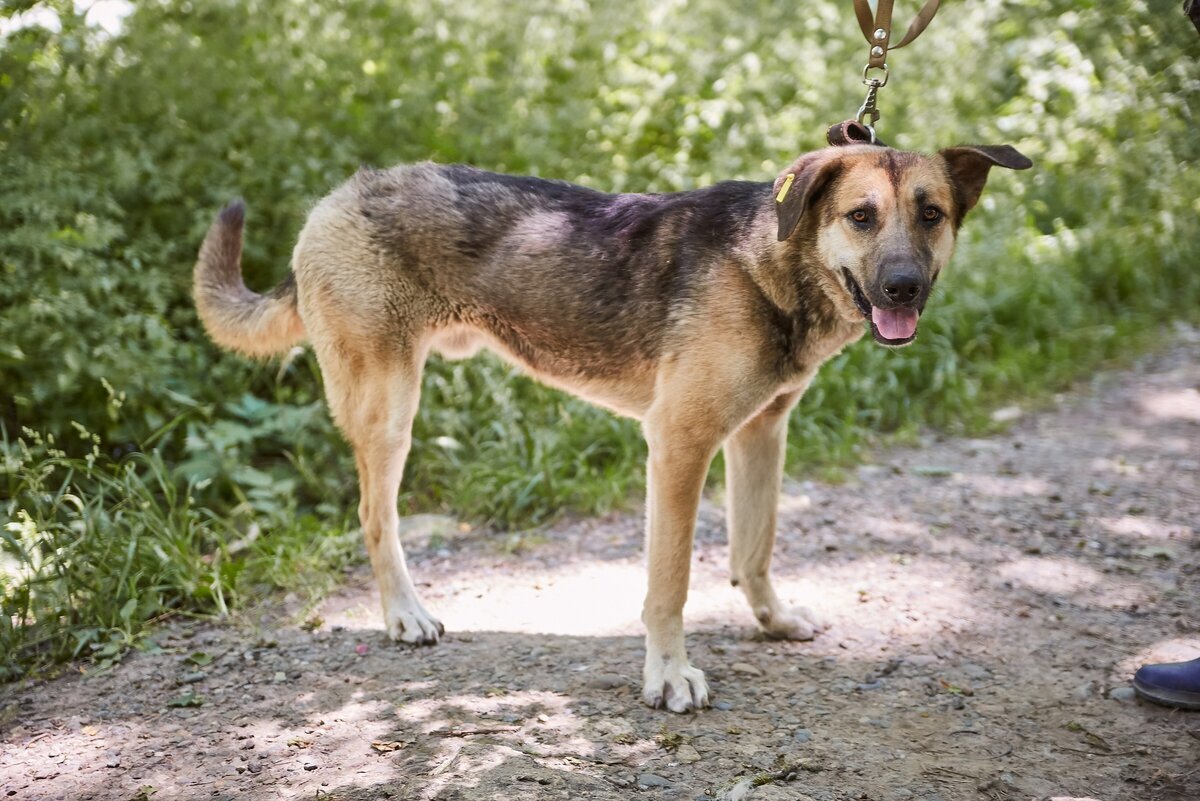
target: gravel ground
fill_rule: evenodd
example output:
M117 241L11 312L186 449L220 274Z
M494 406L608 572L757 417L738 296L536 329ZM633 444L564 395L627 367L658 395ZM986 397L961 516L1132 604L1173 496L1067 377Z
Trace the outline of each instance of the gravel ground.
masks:
M360 569L318 610L321 625L310 631L275 615L225 626L172 624L157 630L154 648L131 656L108 674L0 687L0 797L19 799L608 799L647 798L830 801L1094 799L1200 799L1200 716L1152 707L1133 698L1127 680L1141 662L1200 656L1200 362L1195 338L1121 373L1103 375L1048 410L1018 416L1007 434L984 440L930 438L919 446L883 452L843 484L789 483L782 498L776 572L783 598L822 610L834 626L810 644L763 641L739 593L728 584L721 498L709 498L701 512L687 620L691 659L708 673L715 708L685 717L651 710L640 704L641 521L636 514L567 522L523 538L460 532L435 517L410 522L410 562L429 606L447 624L448 638L435 648L410 649L385 642L368 573Z

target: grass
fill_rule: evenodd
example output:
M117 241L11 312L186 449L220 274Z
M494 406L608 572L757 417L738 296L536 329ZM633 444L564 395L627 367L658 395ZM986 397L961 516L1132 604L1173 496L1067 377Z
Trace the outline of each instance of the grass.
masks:
M258 522L243 530L244 518L215 513L201 502L197 486L180 482L155 449L114 460L102 454L99 439L80 427L76 432L89 448L83 457L70 457L53 438L29 432L17 439L4 438L0 484L8 501L8 522L0 533L0 598L5 613L0 619L0 679L11 678L70 659L87 659L101 669L110 666L142 635L148 622L173 614L223 615L275 589L298 589L312 596L329 588L342 567L358 557L359 538L347 536L346 522L321 521L310 515L271 521L272 537L257 537Z

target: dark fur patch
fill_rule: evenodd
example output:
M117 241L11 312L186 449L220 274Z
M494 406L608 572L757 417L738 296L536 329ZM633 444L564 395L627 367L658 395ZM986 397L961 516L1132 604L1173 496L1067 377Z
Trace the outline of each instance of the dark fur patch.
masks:
M916 154L905 151L898 151L890 149L881 149L876 163L883 168L893 189L898 192L904 172L918 164L919 158Z
M450 320L480 325L533 367L553 374L608 377L658 357L671 314L688 303L700 278L728 253L729 244L745 237L757 211L769 201L770 184L730 182L683 193L611 195L559 181L488 173L471 167L423 165L424 175L393 171L366 177L361 195L364 212L383 251L419 272L449 303ZM401 219L396 197L413 192L430 176L445 182L452 196L431 199L428 220Z

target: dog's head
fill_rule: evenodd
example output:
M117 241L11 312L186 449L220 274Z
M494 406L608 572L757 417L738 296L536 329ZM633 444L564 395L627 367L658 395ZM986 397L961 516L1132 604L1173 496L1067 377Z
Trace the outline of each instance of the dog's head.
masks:
M919 318L939 273L950 259L957 231L966 213L977 204L991 166L1027 170L1033 163L1009 145L947 148L932 156L874 146L830 147L801 157L776 180L774 187L779 242L812 260L814 253L823 271L820 282L843 318L868 320L876 342L893 347L907 344L915 338Z

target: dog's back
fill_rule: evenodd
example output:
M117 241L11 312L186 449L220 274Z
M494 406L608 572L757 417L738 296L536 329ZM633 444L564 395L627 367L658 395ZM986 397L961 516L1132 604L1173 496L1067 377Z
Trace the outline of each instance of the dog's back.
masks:
M610 195L563 182L494 174L466 166L423 163L384 170L362 170L315 209L299 239L294 264L305 322L335 305L338 317L353 316L370 336L406 337L467 326L491 338L490 343L544 378L578 381L610 381L650 367L660 356L673 328L718 261L727 260L738 241L747 238L758 208L764 205L770 185L732 182L690 192L664 195Z

